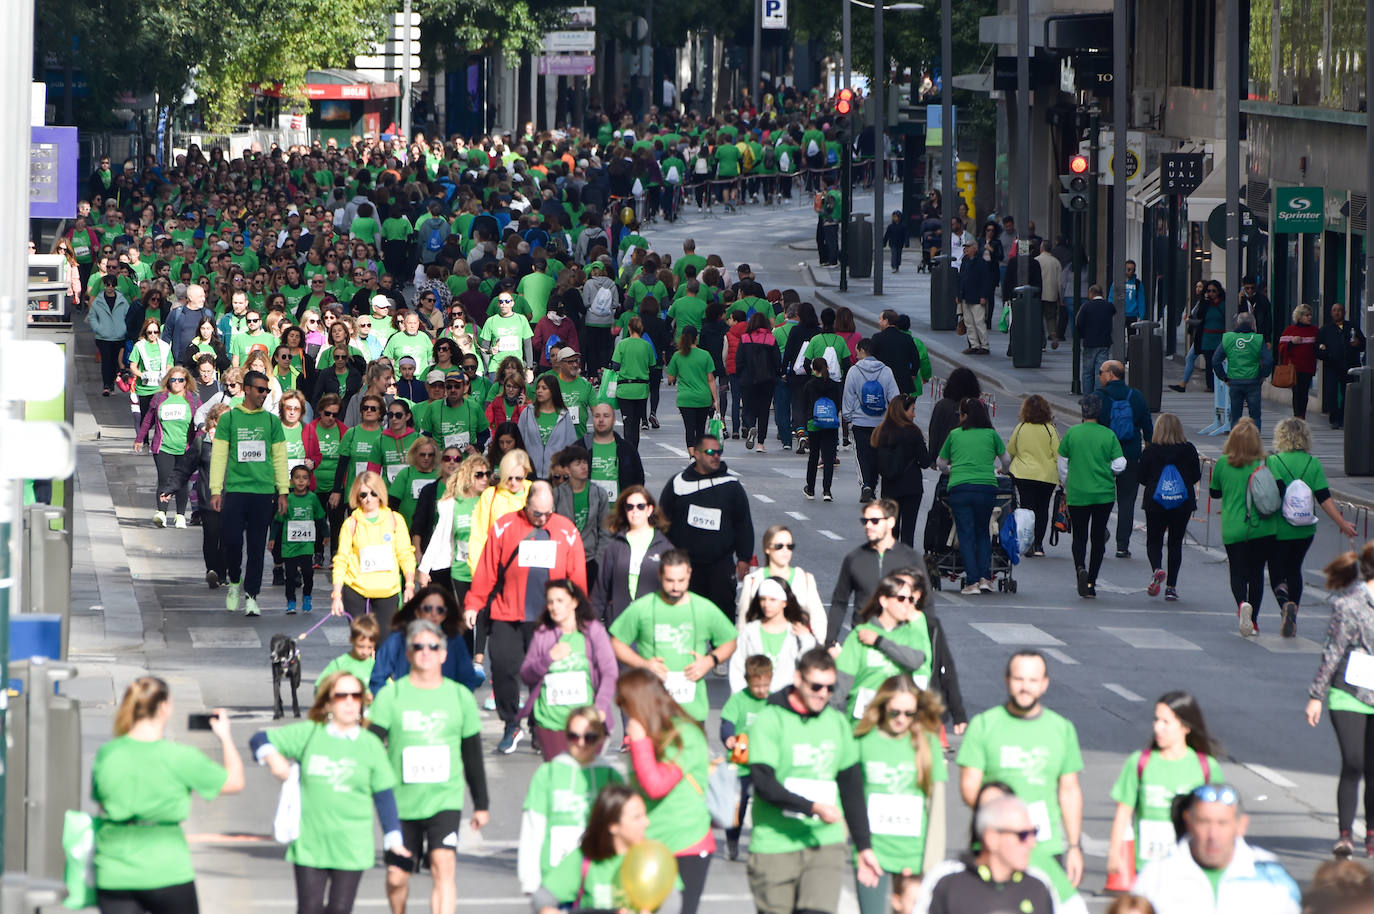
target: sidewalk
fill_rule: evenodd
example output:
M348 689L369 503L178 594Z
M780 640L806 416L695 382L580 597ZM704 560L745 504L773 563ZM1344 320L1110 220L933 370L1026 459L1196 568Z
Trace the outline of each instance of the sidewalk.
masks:
M973 368L984 384L1005 398L998 405L1004 410L1017 410L1021 398L1034 391L1049 399L1062 426L1076 423L1079 412L1076 397L1069 393L1073 357L1069 343L1063 343L1058 350L1046 348L1040 369L1015 368L1005 353L1009 337L994 327L990 335L991 355L977 358L962 355L966 342L952 331L930 331L930 274L916 273L920 253L908 251L899 274L892 274L884 255L884 296L873 297L871 278L849 280L849 291L838 291L839 268L816 266L813 246L793 243L789 252L805 255L804 273L809 273L818 304L849 307L861 323L875 327L878 314L887 306L912 315L914 331L926 345L938 376L959 365ZM1334 498L1350 505L1344 512L1356 522L1361 538L1369 536L1369 510L1374 507L1374 477L1347 477L1344 468L1343 433L1330 427L1324 413L1309 411L1315 455L1322 461ZM1183 368L1181 356L1165 360L1162 410L1175 413L1204 460L1219 458L1226 438L1196 434L1213 421L1213 395L1205 390L1200 367L1195 373L1186 394L1169 390L1166 384L1179 382ZM1266 446L1276 423L1292 414L1286 397L1267 387L1263 406Z

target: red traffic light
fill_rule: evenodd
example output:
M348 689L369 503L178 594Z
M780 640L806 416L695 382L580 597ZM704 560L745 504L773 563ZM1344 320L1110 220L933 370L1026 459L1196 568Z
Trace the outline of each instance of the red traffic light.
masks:
M1069 172L1076 175L1081 175L1087 173L1089 168L1089 160L1087 155L1077 154L1071 157L1069 164Z
M837 96L835 106L837 114L844 115L851 114L853 93L850 89L841 89Z

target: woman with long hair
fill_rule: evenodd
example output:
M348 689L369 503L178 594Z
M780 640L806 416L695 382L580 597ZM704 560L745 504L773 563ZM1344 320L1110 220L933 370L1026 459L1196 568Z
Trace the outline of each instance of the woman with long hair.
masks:
M135 376L134 391L138 406L138 421L140 426L147 417L152 399L157 395L174 361L171 345L161 338L162 321L156 317L148 317L142 322L138 337L127 357L127 364Z
M706 429L707 421L718 403L718 394L712 356L697 346L698 331L690 325L682 328L678 338L677 348L664 370L664 376L670 385L678 385L677 405L684 423L685 439L689 453L695 449Z
M382 417L387 404L381 395L366 393L361 396L359 411L360 420L358 425L346 428L339 442L337 465L332 483L332 492L329 502L330 509L337 509L343 500L343 493L350 491L357 476L364 472L380 472L382 465ZM337 545L337 537L331 541Z
M782 371L781 355L768 315L759 310L750 317L744 334L740 338L735 360L738 379L736 389L742 393L746 448L761 454L765 452L769 411Z
M216 372L222 372L230 367L230 359L212 312L206 311L204 316L200 319L195 336L181 355L181 363L191 367L202 353L213 355Z
M409 402L399 395L387 404L385 415L386 419L380 442L382 457L382 471L389 486L407 466L407 458L413 444L422 437L413 424L414 418Z
M800 604L784 578L767 576L758 585L748 605L735 650L731 656L728 668L731 692L739 692L749 687L745 661L756 655L767 656L773 665L769 695L792 683L798 657L817 644L810 617Z
M883 871L877 886L867 886L856 879L856 892L861 914L887 914L891 911L912 911L923 874L944 860L945 786L949 777L939 738L943 706L937 694L919 688L910 676L902 674L884 680L855 730L856 743L865 776L865 788L873 848Z
M389 485L389 504L395 510L399 510L406 521L408 528L413 530L413 521L420 492L428 485L434 482L439 476L439 446L432 437L418 435L411 443L406 456L406 464Z
M1205 784L1224 784L1224 775L1214 753L1218 751L1208 732L1200 706L1194 696L1184 691L1170 691L1155 702L1152 736L1148 748L1134 752L1125 760L1111 794L1117 808L1110 836L1107 864L1109 873L1128 873L1170 853L1178 843L1172 819L1174 798ZM1126 858L1126 844L1134 841L1135 860Z
M531 486L534 480L532 463L524 450L511 450L502 457L498 467L498 480L488 479L488 488L482 492L474 511L469 537L468 562L474 572L492 527L499 518L509 513L523 509Z
M1080 408L1083 421L1067 430L1058 448L1058 474L1065 491L1065 497L1072 522L1072 551L1077 581L1077 592L1081 598L1092 599L1096 597L1096 581L1107 545L1107 524L1116 499L1116 476L1125 469L1127 463L1116 435L1101 419L1104 402L1102 397L1090 393L1080 399Z
M540 377L535 383L535 394L533 403L519 414L517 424L538 478L548 478L551 457L577 440L575 423L565 404L559 380L554 372Z
M192 387L190 373L180 365L173 365L167 371L155 395L149 398L148 407L140 424L133 448L139 454L151 433L150 445L157 473L154 524L159 527L172 526L183 530L188 526L186 514L189 497L189 474L183 474L179 485L172 489L168 484L178 463L184 459L191 446L194 429L193 418L201 403ZM176 494L175 514L170 523L166 513L163 495Z
M1352 826L1358 806L1360 782L1363 778L1366 821L1374 820L1374 753L1368 748L1374 744L1374 679L1368 672L1370 655L1374 653L1374 541L1366 542L1359 552L1344 552L1325 567L1326 589L1336 595L1318 669L1309 687L1305 715L1310 727L1318 725L1324 703L1328 708L1342 758L1337 789L1338 840L1333 850L1338 857L1349 857L1353 851ZM1374 853L1374 837L1366 833L1366 854Z
M870 442L876 453L877 466L881 483L881 496L898 504L897 539L909 546L914 546L914 534L923 495L923 469L931 465L924 435L914 421L916 397L900 393L888 403L883 419L871 433Z
M828 631L827 609L821 598L815 576L794 564L797 545L794 532L785 525L772 525L764 531L761 542L765 560L756 568L750 570L744 577L736 606L736 623L742 626L757 590L765 579L773 577L783 580L809 618L809 628L819 638Z
M370 693L374 695L390 680L403 678L411 669L406 653L406 629L415 620L426 620L440 627L447 642L447 653L441 668L444 676L462 684L474 692L484 681L485 673L474 665L462 629L461 605L448 590L432 585L422 587L391 617L388 628L382 629L383 639L375 651L374 662L368 685Z
M985 405L979 399L967 398L960 404L960 426L949 433L940 449L937 466L948 472L948 503L958 535L959 546L965 571L962 595L976 595L982 592L992 592L990 521L998 490L995 468L999 464L1004 471L1009 464L1005 446L993 426Z
M474 511L491 475L489 465L484 457L475 454L464 457L459 448L446 448L442 456L441 478L443 493L436 503L436 518L431 525L432 532L422 553L417 579L423 586L432 582L452 589L460 604L471 584L472 571L468 564L468 546ZM442 476L452 466L452 471Z
M524 441L518 426L515 422L506 421L492 427L491 435L486 454L487 461L493 467L499 467L505 456L510 452L516 450L525 451Z
M114 739L99 748L91 769L91 793L103 816L96 820L94 869L98 908L104 914L195 914L199 911L190 850L180 824L190 814L192 791L206 800L243 791L244 765L232 737L228 715L218 708L210 718L210 728L220 742L222 763L218 765L197 749L164 739L174 708L167 682L148 675L135 679L126 690L114 717Z
M546 762L570 748L563 735L571 710L591 703L609 721L619 672L610 637L579 586L569 579L549 581L545 586L545 611L537 622L519 673L529 690L529 696L520 713L521 718L532 715L542 754Z
M608 628L633 600L655 593L658 586L657 568L662 555L674 548L666 535L667 521L659 510L654 496L642 485L631 485L621 491L605 522L606 529L611 534L602 553L591 595L591 603L597 615Z
M1051 501L1058 483L1057 462L1059 438L1050 404L1043 396L1034 393L1022 402L1016 426L1007 442L1007 451L1012 459L1009 471L1014 479L1019 503L1035 514L1035 529L1031 547L1026 555L1039 557L1045 555L1043 546L1052 508Z
M1279 519L1278 514L1263 516L1252 507L1249 486L1252 473L1267 462L1258 427L1247 415L1236 421L1223 449L1224 458L1214 465L1209 483L1210 497L1222 502L1222 540L1227 556L1231 590L1237 606L1238 629L1244 637L1258 634L1257 620L1264 591L1264 571L1274 545Z
M1157 596L1163 583L1166 601L1176 601L1178 597L1176 586L1182 559L1182 547L1188 524L1197 506L1196 490L1201 478L1200 459L1193 444L1187 441L1179 417L1166 412L1157 415L1151 442L1142 452L1138 473L1142 491L1142 507L1146 522L1146 554L1153 572L1147 595ZM1167 532L1168 538L1167 567L1164 561L1164 540Z
M837 680L832 705L845 708L852 718L861 719L881 684L889 677L903 673L911 675L918 686L928 687L932 670L929 630L925 624L912 624L929 604L929 584L922 572L914 569L884 576L867 602L859 611L856 625L846 638L836 659Z
M625 441L633 450L638 448L641 429L648 421L651 373L656 370L659 359L655 344L645 336L645 327L641 316L631 315L626 326L627 333L616 341L609 365L617 374L615 394L612 400L617 404L622 416L622 424Z
M982 391L977 375L970 369L963 367L953 369L946 378L941 397L933 406L927 429L928 448L932 454L938 454L950 432L960 425L961 404L966 398L981 399Z
M617 681L616 702L626 716L626 736L631 757L628 780L644 799L649 816L648 838L663 842L676 857L683 890L682 914L696 914L715 847L711 818L702 792L709 776L709 751L703 727L672 699L659 678L647 668L627 670Z

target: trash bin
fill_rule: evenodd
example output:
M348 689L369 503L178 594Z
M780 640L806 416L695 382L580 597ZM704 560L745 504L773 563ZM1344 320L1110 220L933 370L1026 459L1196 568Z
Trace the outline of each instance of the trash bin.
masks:
M936 262L931 273L930 312L930 326L933 331L951 331L956 328L958 316L957 307L957 272L952 265L952 257L946 253L933 258Z
M1163 327L1158 321L1136 321L1128 327L1127 354L1127 384L1142 392L1151 413L1156 413L1161 409L1163 368Z
M1345 387L1344 426L1344 461L1346 474L1350 476L1374 476L1374 367L1361 367L1350 370L1351 382Z
M861 279L871 277L873 262L873 226L866 214L852 214L849 227L847 259L850 277Z
M1039 286L1017 286L1012 306L1011 339L1010 344L1013 366L1017 368L1037 368L1041 366L1044 342L1042 312Z

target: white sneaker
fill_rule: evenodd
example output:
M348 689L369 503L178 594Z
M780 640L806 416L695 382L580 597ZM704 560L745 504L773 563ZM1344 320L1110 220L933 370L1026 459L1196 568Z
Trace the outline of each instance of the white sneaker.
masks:
M961 589L961 594L966 596L979 595L981 592L977 583L973 583L966 586Z
M174 526L177 529L188 529L188 524L184 515L178 514L175 515Z
M245 598L244 616L259 616L261 615L256 598L250 595Z
M241 584L229 582L226 597L226 610L232 613L237 613L240 608Z
M167 523L167 516L164 511L158 510L153 517L153 522L156 527L166 527Z

